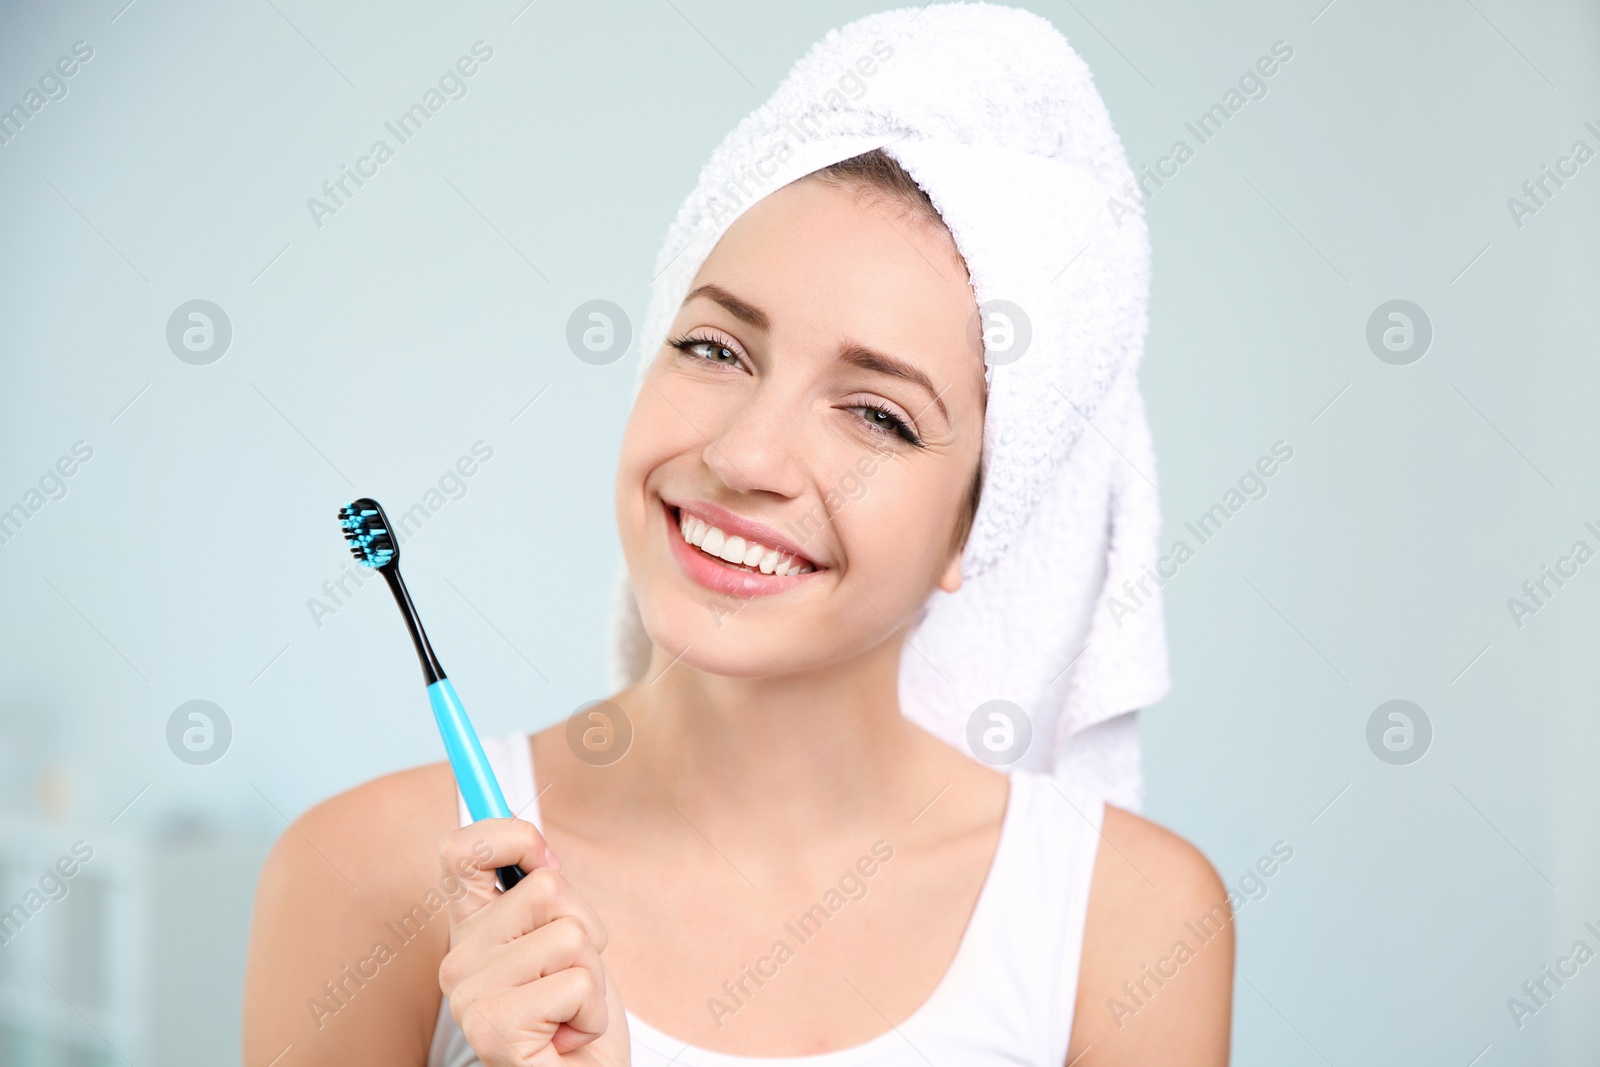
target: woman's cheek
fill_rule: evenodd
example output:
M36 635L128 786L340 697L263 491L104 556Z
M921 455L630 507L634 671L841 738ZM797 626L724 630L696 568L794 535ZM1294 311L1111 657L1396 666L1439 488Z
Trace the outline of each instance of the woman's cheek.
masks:
M863 477L856 466L838 477L830 508L844 551L851 580L876 591L875 598L886 596L896 604L906 597L899 589L916 585L923 569L919 560L925 549L924 524L913 493L908 493L903 472L887 464L880 466L871 478Z
M625 427L620 447L614 489L614 510L619 532L625 547L646 537L646 525L653 517L649 510L652 476L659 480L659 473L678 449L674 438L680 434L683 422L646 382L639 395Z
M704 439L696 428L698 421L692 408L695 397L679 383L652 376L641 387L627 425L622 443L623 465L636 483L647 479L652 471L675 456L697 452L704 447Z
M913 613L921 609L949 562L948 548L958 510L965 503L950 491L954 473L925 463L912 470L893 459L882 464L872 478L864 480L860 499L846 506L844 514L855 513L854 533L874 571L863 579L880 591L879 595L900 612Z

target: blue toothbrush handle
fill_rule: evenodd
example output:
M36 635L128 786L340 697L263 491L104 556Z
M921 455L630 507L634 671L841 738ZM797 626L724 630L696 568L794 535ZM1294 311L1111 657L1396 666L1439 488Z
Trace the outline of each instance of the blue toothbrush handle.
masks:
M511 812L474 729L449 679L440 678L427 687L431 705L456 781L474 821L490 818L512 818ZM508 890L523 878L524 872L516 866L498 867L501 889Z

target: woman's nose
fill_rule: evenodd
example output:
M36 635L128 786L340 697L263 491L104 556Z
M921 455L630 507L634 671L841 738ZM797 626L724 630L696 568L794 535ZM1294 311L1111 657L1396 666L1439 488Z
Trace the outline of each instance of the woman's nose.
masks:
M746 403L730 412L725 423L712 433L702 455L706 464L729 488L739 492L769 492L792 499L804 491L804 446L806 415L803 398L764 382L750 395Z

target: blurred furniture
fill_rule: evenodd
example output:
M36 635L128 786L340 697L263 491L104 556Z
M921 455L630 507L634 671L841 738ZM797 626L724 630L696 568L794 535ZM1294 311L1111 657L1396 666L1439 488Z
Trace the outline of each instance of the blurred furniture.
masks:
M270 842L254 830L242 836L205 829L196 821L154 838L128 825L78 825L0 814L0 1067L85 1067L126 1063L138 1067L207 1067L238 1062L243 968L254 882ZM65 895L50 900L41 881L80 840L94 852L65 883ZM27 912L28 891L36 890L46 901L36 912Z

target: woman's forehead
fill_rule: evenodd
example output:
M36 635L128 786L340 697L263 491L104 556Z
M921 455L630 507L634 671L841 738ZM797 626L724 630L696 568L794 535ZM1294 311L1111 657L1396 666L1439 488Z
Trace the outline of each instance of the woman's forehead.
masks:
M946 381L976 364L981 384L982 345L974 326L976 307L964 263L947 232L856 196L853 191L818 182L799 182L780 190L752 206L733 223L702 264L681 310L718 308L746 328L775 339L795 333L891 353Z

